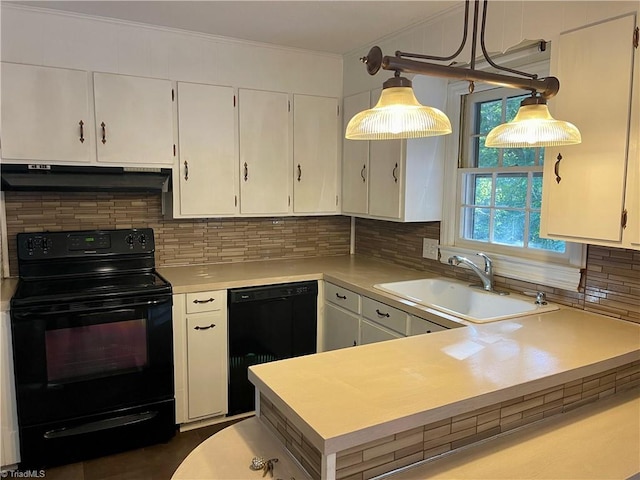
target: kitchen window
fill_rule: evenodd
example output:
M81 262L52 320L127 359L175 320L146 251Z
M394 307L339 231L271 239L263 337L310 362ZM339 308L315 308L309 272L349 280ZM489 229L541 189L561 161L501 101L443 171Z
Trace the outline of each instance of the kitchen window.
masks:
M476 252L484 252L492 257L497 275L575 291L580 281L580 269L584 264L583 246L562 241L540 238L539 234L544 148L506 149L489 148L484 146L485 137L492 128L514 117L523 98L530 94L526 91L481 84L475 85L475 91L470 94L468 82L456 82L449 85L447 113L451 119L461 119L447 140L444 210L441 231L441 262L446 263L450 255L464 255L474 261ZM542 77L548 75L548 60L520 68L528 72L538 73Z
M464 242L479 243L478 247L486 249L485 244L521 249L534 253L540 249L564 258L567 249L564 241L539 238L540 213L542 192L542 173L544 158L544 149L539 147L506 149L489 148L485 146L486 135L497 125L512 120L518 110L521 101L530 95L505 88L498 88L463 96L464 108L462 142L458 183L461 187L460 226L459 239Z

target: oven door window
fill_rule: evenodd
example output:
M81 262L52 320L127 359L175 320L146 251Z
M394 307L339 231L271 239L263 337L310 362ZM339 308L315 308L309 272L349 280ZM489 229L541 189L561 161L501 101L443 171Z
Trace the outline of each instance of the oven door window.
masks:
M48 383L59 383L83 380L143 369L148 365L147 344L147 327L145 318L55 329L45 331L45 339L47 374Z

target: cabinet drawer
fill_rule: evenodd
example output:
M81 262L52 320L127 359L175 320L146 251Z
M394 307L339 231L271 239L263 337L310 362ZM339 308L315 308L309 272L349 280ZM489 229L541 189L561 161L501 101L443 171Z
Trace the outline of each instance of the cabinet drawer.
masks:
M325 296L326 300L355 313L360 313L360 295L346 289L327 282L325 285Z
M395 308L389 306L385 304L363 296L362 306L363 312L363 316L381 325L405 335L407 326L407 313Z
M209 291L186 294L186 313L195 313L225 309L226 307L226 302L227 290L218 290L216 291Z
M409 334L410 336L436 332L446 330L447 328L440 325L419 317L414 316L410 316Z

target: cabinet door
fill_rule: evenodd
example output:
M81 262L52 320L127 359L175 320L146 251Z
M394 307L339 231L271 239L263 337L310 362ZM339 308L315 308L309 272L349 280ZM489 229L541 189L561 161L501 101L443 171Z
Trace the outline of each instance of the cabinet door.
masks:
M358 316L351 314L325 302L323 347L324 351L333 350L358 345L359 337L360 320Z
M288 95L283 93L239 89L240 180L241 203L240 210L242 214L288 214L290 201L289 186L290 159L289 142L289 104Z
M403 335L387 330L382 327L363 319L361 325L361 341L362 345L380 342L404 337Z
M554 50L552 69L561 82L561 90L551 103L554 117L574 123L581 131L582 143L578 145L545 149L545 158L541 232L546 236L557 236L586 240L621 241L621 219L623 208L629 132L629 118L634 48L630 40L635 23L635 16L626 16L560 35L558 45ZM599 96L594 93L594 80L599 92L605 92Z
M179 82L178 87L178 123L180 159L178 164L179 172L179 214L209 216L237 214L238 187L237 178L238 158L237 154L236 115L234 89L229 87L185 83Z
M3 63L1 69L2 155L3 159L11 159L53 162L79 162L88 163L95 159L93 148L93 121L89 116L89 78L86 72L65 69Z
M295 213L335 213L338 208L337 188L338 184L338 114L337 99L333 98L304 95L294 95L294 107L293 134L294 148L293 152L294 166L293 196Z
M425 319L411 315L409 325L409 334L410 336L436 332L440 331L447 330L447 328L435 323Z
M153 79L111 74L94 73L95 114L96 126L97 161L115 164L173 164L173 133L172 88L170 80Z
M369 214L373 216L385 217L397 219L401 217L401 207L400 196L402 189L404 172L401 160L403 153L403 140L380 140L370 142L369 183ZM372 104L375 105L380 95L381 89L372 92Z
M188 418L192 419L219 414L225 414L227 410L227 337L226 310L215 311L187 316L187 365L188 397Z
M369 141L343 139L342 176L342 213L368 214ZM349 121L356 114L369 108L370 102L370 94L369 91L343 98L343 106L344 132Z

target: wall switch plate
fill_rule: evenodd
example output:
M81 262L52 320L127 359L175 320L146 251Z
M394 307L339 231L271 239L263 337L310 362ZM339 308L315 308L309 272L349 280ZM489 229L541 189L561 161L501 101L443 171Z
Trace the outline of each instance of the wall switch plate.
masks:
M439 241L435 239L423 238L423 248L422 257L428 259L439 260Z

